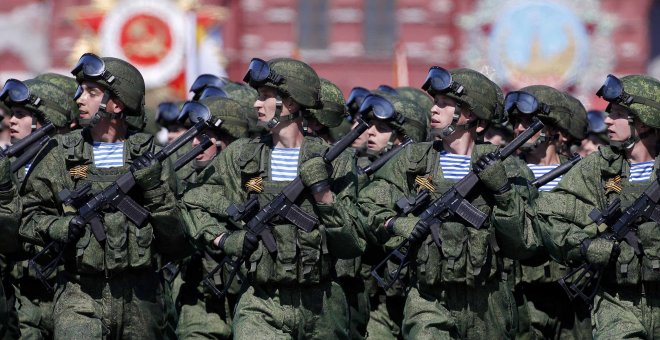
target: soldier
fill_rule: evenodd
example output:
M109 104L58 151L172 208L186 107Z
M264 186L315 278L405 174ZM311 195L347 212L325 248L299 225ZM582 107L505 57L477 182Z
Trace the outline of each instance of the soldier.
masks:
M4 102L11 107L13 112L11 121L13 141L21 140L48 122L52 122L60 133L68 131L70 127L70 113L74 107L73 97L75 89L43 80L38 77L22 82L15 80L9 80L5 86L24 86L34 98L39 98L39 102L32 101L22 102L14 102L10 96L5 97ZM52 338L53 334L52 308L53 294L45 289L40 281L29 268L27 260L38 253L42 249L33 245L26 245L18 251L12 254L13 268L9 274L12 283L15 288L17 313L21 337L31 339ZM27 163L16 171L15 182L20 194L24 194L24 179L36 155L42 147L42 141L29 147L18 156L27 158ZM55 275L49 278L50 285L55 283ZM74 78L62 77L67 78L75 83ZM52 76L51 81L58 76ZM13 157L12 162L18 161Z
M321 78L321 98L323 105L323 109L313 109L309 110L309 115L305 118L307 122L309 130L325 141L330 144L334 143L336 140L331 137L331 129L338 127L342 122L346 115L346 111L344 101L344 97L340 89L333 83L326 79Z
M20 221L21 206L19 197L16 192L16 189L11 177L10 166L10 160L6 157L0 158L0 231L3 235L0 239L0 277L0 338L5 339L17 339L20 333L18 329L16 313L14 306L15 298L11 284L7 279L7 263L5 255L18 251L19 246L18 235L18 228Z
M11 113L9 108L4 103L0 102L0 149L4 149L11 144L10 139L10 134L9 121L11 117Z
M177 305L179 309L179 316L177 328L177 336L181 339L207 338L218 339L231 339L231 317L237 298L238 291L234 291L224 299L219 299L202 284L202 279L218 264L208 254L201 252L190 257L181 273L183 283L178 294ZM212 164L213 160L218 154L235 140L247 137L248 133L248 125L241 104L231 99L218 97L200 99L200 103L207 105L215 118L222 119L223 123L219 128L206 129L206 133L213 144L195 159L192 166L194 172L184 180L187 188L193 187L198 183L203 183L218 170ZM194 138L193 147L197 146L200 142L199 138ZM218 284L222 285L223 281L219 280Z
M352 170L352 155L342 155L333 162L331 171L319 155L328 147L320 138L303 135L303 116L307 110L321 108L320 81L315 71L305 63L292 59L282 58L265 61L254 58L244 80L259 92L253 107L258 111L259 124L269 129L271 134L249 140L244 139L234 142L214 160L213 165L218 171L202 185L187 192L183 199L188 211L189 227L193 239L208 252L217 256L247 257L249 264L246 275L249 288L242 294L236 307L232 327L234 339L275 338L344 339L348 337L348 309L343 291L332 279L332 267L335 258L350 258L359 255L364 247L364 241L360 239L346 211L355 210L351 197L355 192L355 176ZM275 220L272 231L277 251L271 254L253 235L244 231L241 224L227 218L226 208L232 203L242 203L250 196L256 196L262 206L273 199L298 173L306 188L298 202L304 211L317 217L320 223L307 232L282 219Z
M184 239L175 207L173 194L164 183L171 174L149 155L155 148L153 136L130 132L144 127L144 81L137 68L122 60L85 53L72 71L79 85L75 98L80 114L78 121L84 128L52 139L39 153L27 176L23 195L24 215L19 235L28 242L43 246L52 241L64 243L64 266L57 289L53 313L55 338L160 338L164 320L161 282L157 274L157 253L175 253ZM57 196L64 189L72 190L89 183L93 191L102 190L119 176L129 171L130 164L135 169L133 173L138 188L128 192L151 213L143 225L137 226L121 211L106 206L102 212L102 222L107 238L99 240L73 212Z
M511 338L517 333L517 312L508 277L510 265L503 258L506 244L498 242L499 235L488 223L479 229L469 226L458 217L449 217L439 228L440 245L430 234L421 244L412 262L411 285L405 305L402 331L404 338L414 339L431 338ZM364 225L369 227L382 244L398 237L409 238L420 218L412 215L396 217L395 203L398 198L414 195L417 189L427 188L434 199L468 173L472 162L478 155L495 149L486 145L474 145L478 134L482 133L490 122L502 116L502 97L497 85L478 72L468 69L454 69L450 71L434 66L430 70L423 87L434 99L430 126L443 138L438 142L412 144L376 173L372 182L359 193L359 201ZM478 174L482 184L466 197L477 208L488 213L492 210L487 202L498 199L515 190L527 190L516 184L526 182L518 167L510 157L503 163L508 165L488 166Z
M581 157L585 157L591 153L597 151L599 147L604 146L609 144L609 140L607 136L607 127L604 121L607 115L604 111L593 110L587 112L588 125L587 136L582 140L577 152L579 153Z
M520 134L529 126L534 118L540 119L546 126L529 140L527 144L521 148L521 155L537 179L568 160L560 151L570 150L570 146L585 137L587 124L585 107L575 98L546 85L532 85L506 95L505 108L513 124L515 133ZM540 250L532 257L522 257L521 253L514 259L521 260L522 266L520 270L521 282L516 286L515 293L520 305L520 318L529 318L531 330L536 336L551 339L567 338L582 339L591 337L588 311L572 304L564 293L557 281L566 274L565 267L549 259L546 252ZM545 192L552 190L561 179L560 175L548 183L540 187L538 191Z
M591 315L594 338L652 338L660 336L660 330L655 322L660 312L656 303L660 298L657 254L659 245L657 236L659 224L648 220L635 220L631 237L637 239L644 252L636 256L631 244L596 235L609 231L605 227L612 224L610 220L598 226L590 216L592 211L606 213L607 206L619 198L621 211L629 207L649 185L656 181L660 162L658 155L658 130L660 126L660 81L646 75L630 75L618 78L610 74L597 94L609 102L605 120L610 144L589 155L568 172L553 191L539 198L534 219L538 224L543 243L554 259L574 267L584 262L605 270L600 287L596 292Z

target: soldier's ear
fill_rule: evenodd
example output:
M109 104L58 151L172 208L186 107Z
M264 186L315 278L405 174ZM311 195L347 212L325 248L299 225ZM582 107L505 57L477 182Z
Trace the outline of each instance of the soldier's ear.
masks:
M479 118L476 129L477 134L481 134L487 129L488 125L489 125L487 121L480 119Z
M107 109L111 109L112 113L118 113L122 112L125 108L125 105L117 98L113 96L111 99L114 104L113 106L108 105Z

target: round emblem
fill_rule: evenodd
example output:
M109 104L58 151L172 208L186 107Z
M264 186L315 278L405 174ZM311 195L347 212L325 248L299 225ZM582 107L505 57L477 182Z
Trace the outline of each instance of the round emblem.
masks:
M185 44L183 34L186 26L184 13L175 5L169 2L148 0L138 0L134 1L124 1L107 14L100 29L101 48L104 55L117 57L128 61L139 69L145 80L145 84L147 88L162 86L172 80L180 73L184 63L184 48Z

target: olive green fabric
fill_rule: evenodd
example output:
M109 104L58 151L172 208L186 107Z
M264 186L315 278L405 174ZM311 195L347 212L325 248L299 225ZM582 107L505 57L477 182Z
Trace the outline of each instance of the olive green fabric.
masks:
M371 311L369 315L369 321L367 325L367 339L382 339L389 340L404 339L401 330L401 326L403 318L403 313L406 296L386 296L380 295L371 299Z
M74 103L69 96L56 85L37 79L32 79L22 82L30 89L30 94L41 98L40 103L36 106L32 104L18 105L11 102L8 96L4 101L6 105L23 107L33 113L38 120L43 124L46 119L50 121L57 127L63 127L68 126L69 120L69 113L73 110Z
M399 96L415 102L422 107L422 109L426 114L430 116L430 112L433 105L433 98L424 91L420 89L414 87L406 86L401 87L397 87L396 90L398 92Z
M139 116L144 118L144 107L145 85L143 77L137 68L124 60L112 57L102 57L106 70L116 79L110 83L104 79L96 77L86 79L82 69L74 75L79 85L85 80L97 83L109 90L125 105L127 109L125 113L129 115Z
M348 339L348 316L349 312L344 293L338 284L329 282L309 287L302 286L294 287L260 286L250 287L241 297L237 306L235 318L232 327L235 339Z
M544 85L532 85L520 89L520 91L529 93L535 97L540 102L551 107L549 112L535 112L534 115L538 117L544 124L548 124L559 127L567 131L571 128L571 111L568 105L568 101L566 95L554 88ZM509 115L514 116L523 114L516 109ZM586 130L586 123L584 127Z
M453 81L463 86L465 91L460 95L450 91L443 94L455 99L465 105L481 119L488 121L501 119L503 112L503 99L502 91L499 86L482 74L474 70L466 68L457 68L449 71Z
M53 295L45 292L43 286L34 279L34 285L28 286L22 285L21 292L16 295L18 300L16 304L21 335L21 339L48 339L53 337L54 322L53 317ZM26 294L33 298L29 298Z
M214 121L218 119L222 119L222 125L217 130L236 139L247 137L248 129L248 123L245 116L244 107L237 101L228 98L218 97L217 96L203 99L199 102L209 107Z
M636 95L655 101L660 106L660 81L649 76L643 75L629 75L621 78L624 87L624 91L634 97ZM640 103L633 103L629 105L621 104L630 108L634 115L638 117L644 124L656 128L660 128L660 109Z
M139 227L130 222L122 212L104 208L103 217L107 239L104 243L98 242L87 228L78 242L69 246L70 251L64 255L65 269L63 274L69 281L56 296L54 319L56 338L72 338L79 334L94 336L102 334L132 334L143 338L159 337L164 321L162 306L161 282L156 275L160 254L176 257L185 243L185 239L175 204L173 193L170 189L171 168L166 162L161 174L161 185L151 190L134 189L129 195L151 213L147 223ZM93 163L92 141L87 128L54 137L38 154L24 183L22 201L25 209L23 223L19 231L22 238L28 242L43 246L59 234L64 234L67 230L54 230L57 221L71 217L63 217L68 207L64 207L56 196L61 190L78 188L85 183L91 183L93 191L101 190L128 170L134 159L148 151L156 152L152 135L138 134L129 135L124 144L124 166L116 168L96 168ZM88 165L84 178L70 176L69 169ZM101 317L121 323L120 330L114 329L110 322L101 324ZM110 297L110 290L119 289L122 293ZM138 322L136 318L143 318L144 322Z
M430 125L430 114L424 110L423 107L416 102L403 97L392 96L381 91L374 91L374 93L388 100L393 106L396 112L404 117L403 123L401 124L394 120L385 121L389 126L403 136L409 136L413 141L418 142L425 141L427 136L428 129ZM366 114L365 119L375 119L371 111Z
M72 107L68 114L69 123L75 119L79 116L79 111L78 107L73 98L74 98L77 88L78 84L75 79L75 78L59 74L53 73L43 73L34 78L40 80L56 85L61 91L65 93L72 104Z
M430 338L446 336L459 336L471 338L485 338L489 335L479 329L498 330L497 338L513 335L517 330L517 310L509 285L511 265L503 256L515 250L509 249L504 236L488 222L479 230L467 225L459 218L450 218L440 228L441 249L437 247L429 235L417 251L412 279L414 287L409 293L404 314L405 319L403 329L404 337L415 338ZM391 241L389 232L382 226L388 218L396 215L395 204L398 198L415 194L417 189L414 185L416 176L429 176L437 192L431 194L434 199L456 182L445 179L439 163L440 142L413 144L402 151L375 174L372 182L360 192L358 197L363 226L367 227L382 244ZM514 158L508 158L505 162L506 173L513 186L511 193L520 191L528 197L527 181L534 176ZM493 219L500 215L492 212L501 208L489 203L493 198L484 187L478 186L466 199ZM474 148L472 159L495 149L492 145L478 145ZM439 298L445 299L457 294L453 303L449 305L439 302ZM451 287L455 291L429 298ZM453 321L461 315L468 320ZM478 304L480 309L474 309L472 304ZM491 318L489 312L500 317ZM473 326L475 331L466 331Z
M245 116L248 122L248 129L250 136L256 136L260 135L266 131L264 127L258 125L257 110L253 107L257 97L257 91L248 85L241 83L230 82L222 88L231 99L238 101L241 105Z
M587 137L588 123L587 116L587 112L583 104L579 100L568 93L564 92L563 94L565 98L569 114L569 121L567 127L562 126L571 136L577 140L583 139Z
M286 58L277 58L267 61L270 69L283 77L284 81L280 84L275 84L269 81L263 85L276 88L285 96L289 96L304 108L315 109L319 109L323 107L321 99L320 80L315 70L305 63L294 59Z
M345 100L341 91L335 84L324 78L320 79L321 88L320 92L323 105L322 109L315 109L309 110L310 114L321 124L329 128L334 128L340 125L346 115Z
M610 147L602 147L598 150L585 158L566 174L554 191L540 196L536 206L536 223L544 245L554 259L564 264L574 267L580 265L584 260L580 251L580 244L585 237L595 236L597 227L587 215L595 208L602 211L615 198L621 199L621 209L627 208L655 178L660 159L656 157L653 172L648 182L628 182L630 165L625 158ZM656 337L660 334L653 324L648 322L655 312L653 290L642 292L639 285L656 285L660 278L657 271L659 261L656 256L660 243L657 237L658 224L651 222L642 222L637 225L641 245L645 251L645 256L638 258L627 243L621 242L621 252L614 264L607 266L602 283L602 289L597 293L592 316L592 323L595 338L612 336L616 338L635 337ZM604 183L618 175L622 177L620 195L615 191L605 192Z

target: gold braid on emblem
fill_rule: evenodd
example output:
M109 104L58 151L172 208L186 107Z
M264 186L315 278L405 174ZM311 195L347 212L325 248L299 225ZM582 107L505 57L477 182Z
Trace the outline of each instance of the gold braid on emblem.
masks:
M432 183L432 176L418 176L414 179L417 186L418 184L418 189L417 187L418 192L424 189L426 189L430 192L435 192L435 188Z
M260 177L254 177L246 182L245 187L248 192L252 192L261 193L263 190L263 179Z
M89 167L89 165L79 165L69 169L70 176L74 179L83 179L87 178L87 174Z
M622 191L621 182L621 176L618 175L614 177L607 180L604 186L606 194L612 192L619 193Z

